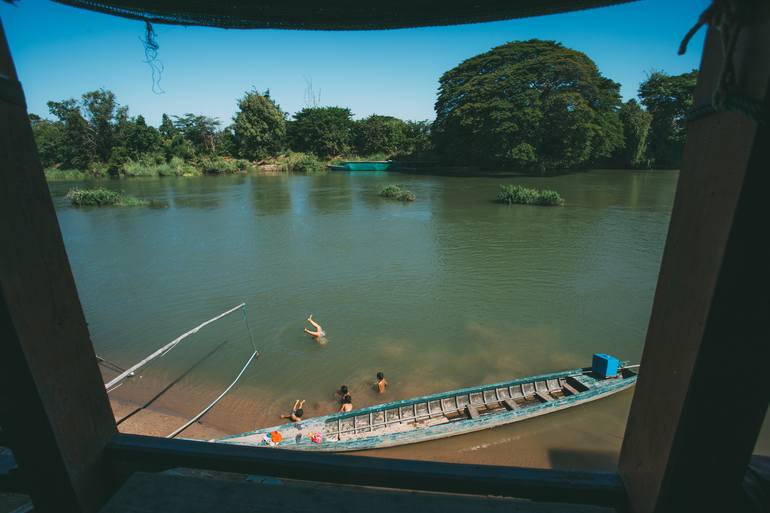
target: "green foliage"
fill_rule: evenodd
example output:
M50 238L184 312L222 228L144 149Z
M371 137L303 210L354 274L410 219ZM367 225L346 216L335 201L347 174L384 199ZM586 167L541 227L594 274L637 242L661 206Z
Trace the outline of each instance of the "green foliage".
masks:
M640 84L639 95L641 102L652 116L649 145L649 154L656 167L678 167L681 161L685 138L685 118L688 111L692 108L694 91L697 79L697 69L688 73L672 76L658 71L651 73L645 81Z
M397 185L388 185L380 191L379 195L389 199L393 199L406 202L411 202L416 200L416 195L411 191L404 189Z
M79 170L71 169L45 168L44 173L47 181L78 181L86 179L89 175Z
M161 134L156 128L147 125L143 116L140 115L135 118L125 123L120 133L120 137L122 145L128 158L136 159L140 156L145 154L158 152L161 148L162 140Z
M298 173L310 175L323 174L328 172L326 164L317 158L315 155L298 152L291 152L279 158L279 164L281 171L289 173Z
M354 134L355 148L358 153L364 155L382 153L388 156L404 150L406 146L408 126L406 122L396 118L388 116L373 115L362 120L354 122Z
M225 157L209 157L200 159L197 167L205 174L233 174L250 171L257 168L251 162L243 159L236 159Z
M70 99L59 102L50 101L47 103L50 113L56 117L61 131L60 152L56 157L57 163L66 168L86 169L94 159L95 153L95 145L92 135L93 131L88 122L82 115L78 101L74 99Z
M286 123L285 114L270 96L268 90L261 94L255 91L249 91L238 102L239 110L233 119L233 141L236 154L240 157L251 160L260 160L277 154L282 150L285 143L286 131Z
M645 168L649 167L649 160L647 152L650 128L652 116L640 107L636 100L632 99L622 105L619 115L623 126L624 140L624 145L619 151L616 160L623 168Z
M555 206L562 205L564 202L560 195L555 191L546 189L544 190L539 190L516 185L509 185L502 185L497 196L497 201L501 203L534 205L547 206Z
M151 202L133 197L114 191L100 187L89 189L72 188L66 196L71 202L72 206L149 206Z
M153 155L145 155L136 160L127 160L121 167L119 173L124 176L129 177L157 177L180 176L194 176L202 174L200 169L178 157L173 157L168 163L161 157Z
M313 107L303 109L294 115L294 120L287 124L287 133L293 150L312 153L321 158L326 158L349 153L352 148L354 125L351 112L348 108L332 107Z
M443 159L459 164L471 164L489 167L508 167L537 172L580 167L612 154L622 143L622 129L617 112L620 105L619 84L602 76L591 59L584 54L552 41L531 40L505 44L466 61L442 75L436 106L436 119L433 125L433 139L437 152Z
M180 116L174 116L174 126L183 139L189 142L198 154L207 155L211 155L216 151L215 138L216 130L220 123L217 119L201 115L197 115L190 113Z
M64 139L63 127L61 123L43 119L31 113L30 121L34 137L37 145L39 158L44 168L52 167L60 163L62 158Z

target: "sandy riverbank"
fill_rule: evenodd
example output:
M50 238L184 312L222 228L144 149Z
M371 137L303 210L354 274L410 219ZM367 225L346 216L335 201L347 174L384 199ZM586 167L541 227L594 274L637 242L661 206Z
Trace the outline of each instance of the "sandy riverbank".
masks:
M135 414L119 425L119 432L126 433L164 437L186 423L189 419L173 412L156 409L145 409ZM222 437L230 434L204 421L200 421L190 426L178 437L206 440ZM140 406L130 401L111 397L110 402L117 422Z

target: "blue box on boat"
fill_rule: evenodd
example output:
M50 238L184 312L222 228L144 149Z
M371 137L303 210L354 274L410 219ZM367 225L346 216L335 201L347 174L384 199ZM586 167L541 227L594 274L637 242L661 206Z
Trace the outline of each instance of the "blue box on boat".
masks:
M615 377L618 373L620 363L618 359L610 355L597 353L593 355L592 366L592 371L600 377L602 378Z

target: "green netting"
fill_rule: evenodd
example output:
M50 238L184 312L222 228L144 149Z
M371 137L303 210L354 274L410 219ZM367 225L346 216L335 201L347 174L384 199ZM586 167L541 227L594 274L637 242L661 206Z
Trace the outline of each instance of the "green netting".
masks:
M423 26L460 24L508 19L563 12L621 3L634 0L401 0L250 0L122 0L54 0L60 3L119 16L145 20L155 23L208 26L245 29L256 28L335 30L356 30L401 28Z

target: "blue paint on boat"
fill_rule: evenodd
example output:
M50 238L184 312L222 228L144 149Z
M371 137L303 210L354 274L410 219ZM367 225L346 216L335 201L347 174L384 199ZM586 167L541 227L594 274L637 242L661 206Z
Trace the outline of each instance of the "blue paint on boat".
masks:
M329 169L335 171L385 171L389 169L392 163L391 161L349 161L336 165L328 165Z

